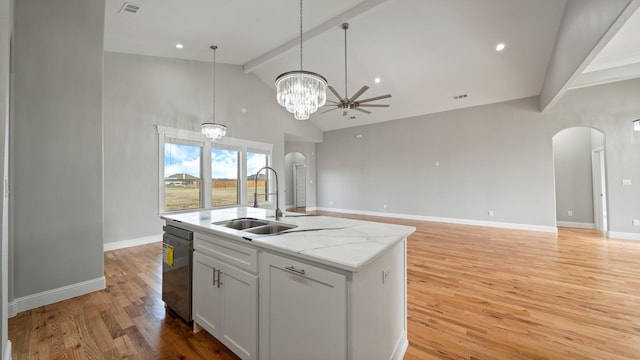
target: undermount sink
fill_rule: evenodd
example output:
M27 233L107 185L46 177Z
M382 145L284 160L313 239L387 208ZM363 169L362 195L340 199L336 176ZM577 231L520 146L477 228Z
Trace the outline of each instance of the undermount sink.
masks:
M240 218L231 220L213 223L213 225L223 226L229 228L254 234L259 234L263 235L268 234L274 234L297 227L296 225L292 225L272 222L250 218Z
M237 230L243 230L247 229L266 225L270 224L269 222L255 219L247 218L242 218L238 219L231 220L214 223L214 225L218 225L230 228Z
M246 231L254 234L273 234L277 233L297 227L297 226L293 225L277 224L268 224L270 225L265 225L252 228L246 229Z

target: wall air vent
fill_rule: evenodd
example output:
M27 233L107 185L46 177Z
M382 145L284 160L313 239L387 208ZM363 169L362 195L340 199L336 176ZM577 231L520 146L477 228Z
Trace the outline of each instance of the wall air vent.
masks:
M453 98L455 100L463 99L468 97L468 95L466 94L461 94L457 95L454 95Z
M121 14L127 14L125 13L133 14L137 14L141 7L140 5L133 4L125 2L124 2L118 13Z

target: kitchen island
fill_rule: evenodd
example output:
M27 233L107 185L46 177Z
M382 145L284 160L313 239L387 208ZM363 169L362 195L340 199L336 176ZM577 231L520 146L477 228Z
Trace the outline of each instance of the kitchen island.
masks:
M321 216L310 216L294 213L276 221L272 210L243 207L162 215L167 224L194 232L193 308L194 330L205 329L243 359L402 359L407 346L406 319L406 238L416 230L412 227ZM255 227L239 230L237 224Z

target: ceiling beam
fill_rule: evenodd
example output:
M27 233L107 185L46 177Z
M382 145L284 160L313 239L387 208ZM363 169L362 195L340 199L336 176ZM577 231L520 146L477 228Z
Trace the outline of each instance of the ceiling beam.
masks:
M373 9L388 0L365 0L346 11L323 23L303 33L303 39L306 41L322 34L327 31L338 27L343 23L358 17ZM298 36L277 47L242 65L244 73L250 73L264 65L280 57L289 51L298 47L300 40Z

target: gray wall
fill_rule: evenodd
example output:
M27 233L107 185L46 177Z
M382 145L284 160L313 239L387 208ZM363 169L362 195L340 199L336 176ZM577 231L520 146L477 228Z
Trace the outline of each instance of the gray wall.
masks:
M104 243L134 239L160 234L162 224L158 212L158 138L155 125L159 125L200 131L200 124L212 119L213 95L213 63L106 52L104 72L104 154L105 168ZM309 122L297 121L276 103L274 92L254 75L243 73L240 65L216 64L216 121L227 125L227 136L274 144L273 155L273 165L280 175L284 170L284 132L313 141L320 141L323 133ZM284 181L280 185L280 202L284 204Z
M306 209L312 209L316 207L316 182L316 143L312 142L290 141L285 141L285 154L296 152L302 154L305 158L306 170L307 168L306 177L307 186L306 191ZM289 189L290 184L293 180L293 175L290 175L292 178L287 180L287 189ZM286 203L290 205L293 201L293 196L291 192L291 202ZM291 184L291 190L287 190L289 196L289 191L293 191L293 187ZM286 200L289 201L289 197Z
M0 178L4 182L7 177L8 156L7 147L8 146L7 135L9 116L10 72L10 41L12 29L13 13L12 2L8 0L0 0ZM8 261L9 263L8 236L8 217L6 193L2 189L2 206L0 206L0 297L1 301L0 312L0 358L4 359L4 355L7 347L8 335L8 303L9 293L8 289L9 281Z
M325 133L325 141L317 145L318 157L318 206L450 218L509 222L544 226L555 224L555 213L548 210L548 204L553 204L553 178L547 175L553 172L551 138L546 137L547 129L540 126L536 100L532 98L429 115ZM490 210L495 212L494 218L487 215ZM356 139L353 134L361 134L362 138Z
M15 5L14 29L15 51L13 95L13 116L11 120L11 194L13 290L12 296L16 298L103 277L102 226L103 215L102 130L102 86L104 1L65 0L60 1L19 0Z
M640 233L640 227L632 226L632 219L640 219L640 133L633 131L631 120L640 118L640 104L637 100L640 96L640 79L631 80L569 91L563 97L549 112L547 120L552 126L552 135L563 129L578 126L587 126L602 131L605 135L608 216L609 230L616 232L633 233ZM622 179L632 179L634 186L622 186Z
M556 210L557 221L594 224L593 193L592 164L592 158L591 154L593 149L592 138L598 131L585 127L577 127L563 130L553 137L553 150L555 174ZM573 215L569 216L567 211L572 211Z
M539 113L537 97L428 115L402 120L327 132L323 143L317 144L318 206L332 208L450 218L550 226L556 226L552 145L552 136L562 129L577 126L588 126L604 131L606 138L610 230L640 234L640 228L631 226L631 219L640 217L640 185L621 187L621 178L640 179L640 135L632 130L631 120L640 117L640 79L569 91L550 111ZM494 217L487 216L490 209L496 213ZM362 134L362 139L356 139L353 134Z

